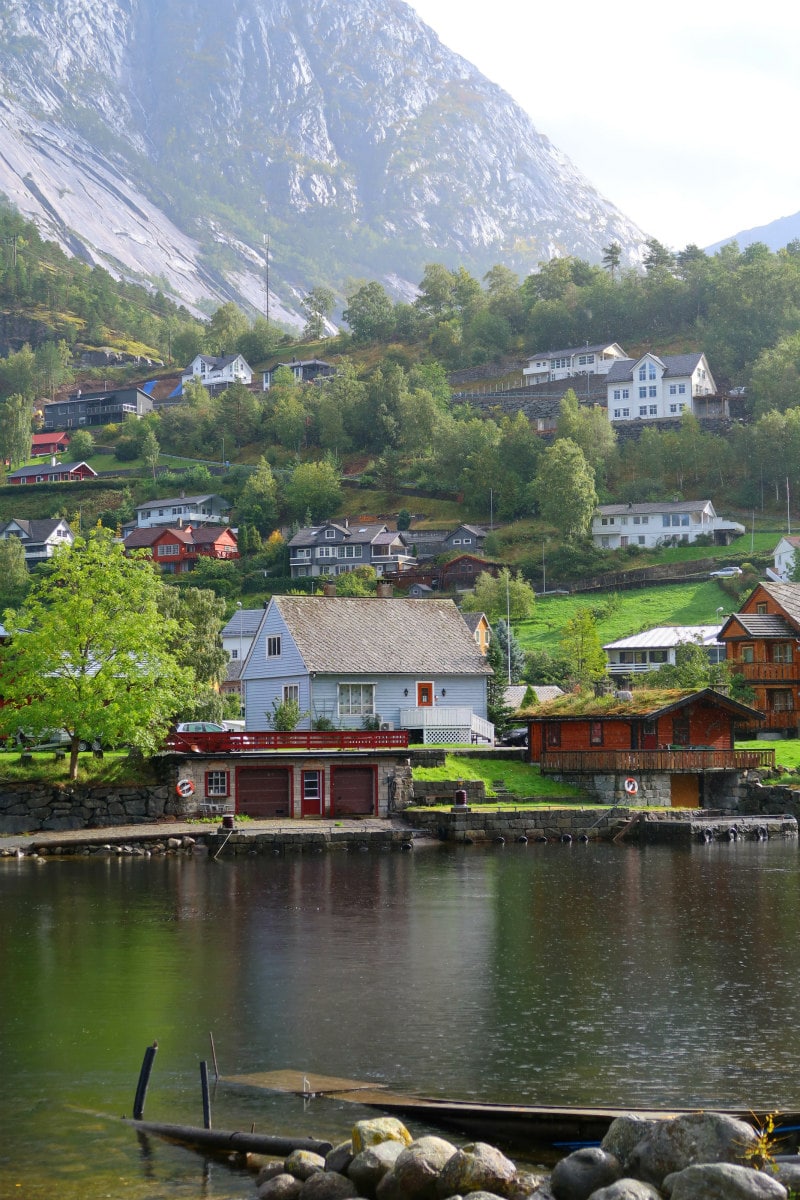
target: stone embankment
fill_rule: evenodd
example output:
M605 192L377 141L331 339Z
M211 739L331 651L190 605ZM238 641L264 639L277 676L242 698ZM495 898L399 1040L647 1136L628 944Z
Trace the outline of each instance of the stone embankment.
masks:
M184 818L189 802L177 795L173 785L100 785L94 786L4 782L0 787L0 834L19 834L43 830L58 831L111 827Z
M766 1165L757 1133L749 1124L721 1114L696 1113L670 1119L648 1120L632 1115L615 1119L600 1147L580 1149L562 1159L551 1173L521 1170L496 1148L480 1142L458 1147L438 1135L415 1138L396 1118L380 1118L356 1122L351 1139L334 1148L325 1158L305 1151L295 1151L287 1159L262 1165L256 1183L259 1200L442 1200L463 1196L475 1200L671 1200L785 1200L800 1184L800 1166L788 1163L770 1164L771 1171L755 1169Z

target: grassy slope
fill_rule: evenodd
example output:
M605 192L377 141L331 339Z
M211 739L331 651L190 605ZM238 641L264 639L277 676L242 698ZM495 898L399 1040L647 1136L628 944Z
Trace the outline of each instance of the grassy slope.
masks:
M693 583L638 589L616 593L616 600L611 603L615 611L597 621L597 628L601 640L604 644L658 625L679 625L713 624L722 618L717 608L723 608L725 615L735 610L735 603L714 580ZM609 602L613 593L593 593L589 594L538 599L533 619L514 623L514 630L524 649L546 649L551 652L557 650L565 623L581 608L597 609Z
M539 768L521 762L506 760L499 761L489 757L446 755L444 767L414 767L413 776L421 781L484 780L487 796L495 796L494 784L501 779L506 788L522 798L532 796L548 801L557 797L572 798L581 796L581 790L540 775Z

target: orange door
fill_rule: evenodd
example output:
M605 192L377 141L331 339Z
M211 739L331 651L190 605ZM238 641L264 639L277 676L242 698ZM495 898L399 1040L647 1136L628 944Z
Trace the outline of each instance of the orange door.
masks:
M690 774L672 774L671 779L671 806L678 808L699 808L700 804L699 793L699 776Z
M417 707L424 707L433 706L434 700L434 687L432 682L417 682Z

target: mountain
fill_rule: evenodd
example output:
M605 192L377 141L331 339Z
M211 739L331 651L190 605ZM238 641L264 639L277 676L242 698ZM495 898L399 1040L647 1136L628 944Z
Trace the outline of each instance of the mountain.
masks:
M498 261L524 272L553 255L571 254L599 262L603 247L617 240L628 263L640 262L644 235L589 183L508 95L444 45L402 0L76 0L0 0L0 190L52 240L118 275L148 283L207 311L229 298L263 312L266 293L265 248L269 247L270 317L296 321L299 301L309 288L324 282L341 292L348 278L380 278L395 295L410 296L428 261L462 265L479 276Z
M741 250L755 242L762 242L768 246L770 250L776 251L785 247L791 242L800 239L800 212L793 215L777 219L767 224L737 233L731 237L722 240L707 248L706 253L713 254L725 245L736 240Z

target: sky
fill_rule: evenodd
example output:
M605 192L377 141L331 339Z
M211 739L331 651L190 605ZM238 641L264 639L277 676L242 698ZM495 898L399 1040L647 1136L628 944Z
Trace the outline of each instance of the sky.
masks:
M410 0L411 6L448 47L473 63L487 78L503 87L533 120L534 125L574 162L591 183L647 234L677 250L693 242L703 247L742 231L800 211L800 157L796 125L800 117L800 6L792 0L763 0L755 6L735 0L674 0L668 5L647 4L646 0L553 0L539 4L516 0Z

